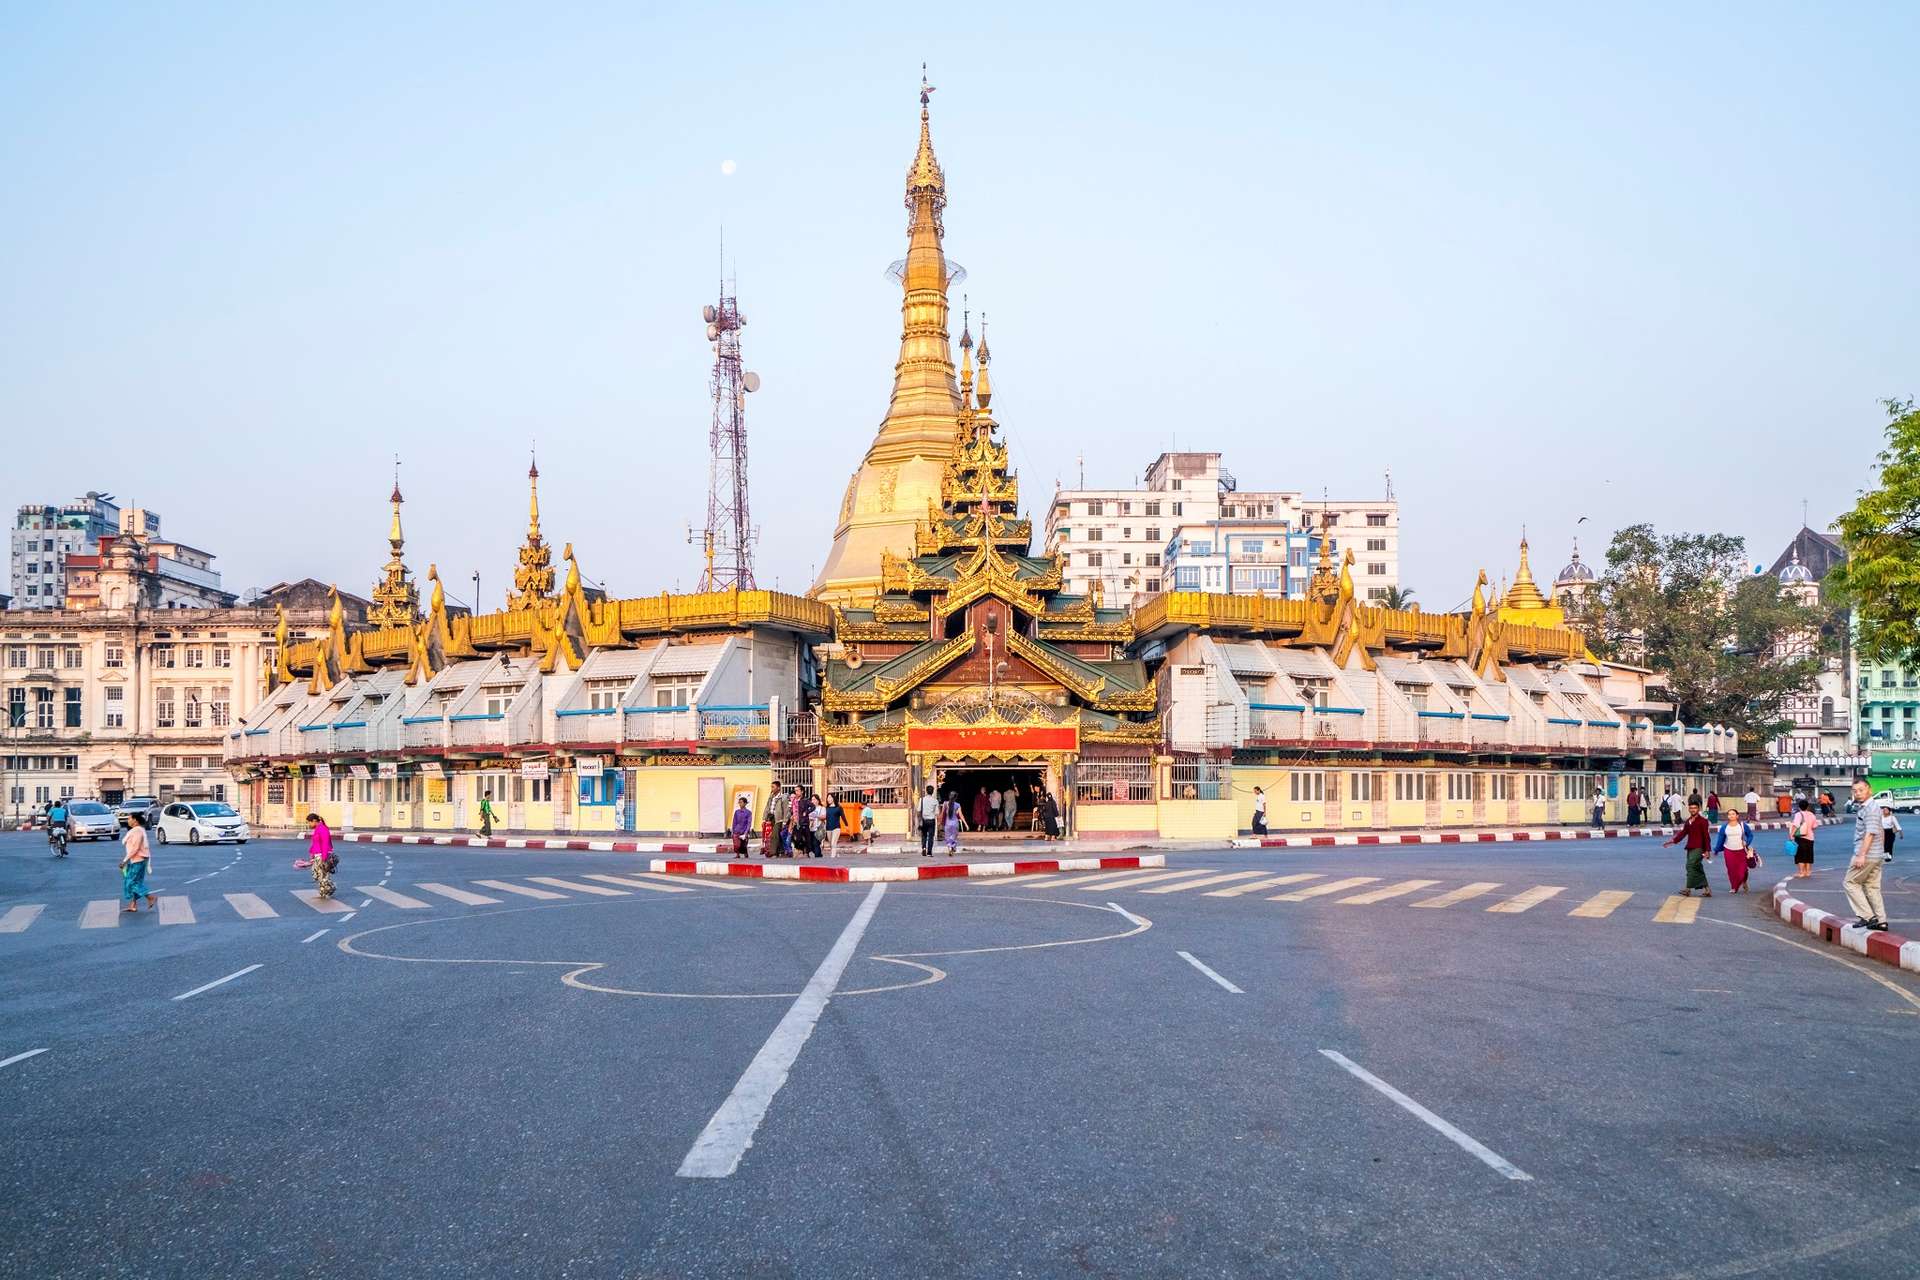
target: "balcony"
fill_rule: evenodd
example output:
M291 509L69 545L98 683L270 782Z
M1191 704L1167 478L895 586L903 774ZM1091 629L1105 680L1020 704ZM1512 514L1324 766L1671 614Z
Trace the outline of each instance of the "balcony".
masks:
M1469 739L1466 717L1465 713L1440 710L1416 710L1414 723L1416 740L1424 744L1456 746L1465 745Z
M704 741L743 742L768 742L771 737L771 719L769 706L765 704L753 705L726 705L703 707L699 709L700 738Z
M484 712L450 716L448 722L450 726L450 745L457 747L506 746L506 715L502 712Z
M404 718L400 723L400 741L406 749L438 748L447 745L447 723L442 715L425 715Z
M621 740L624 720L619 707L590 707L564 709L556 712L556 737L560 744L593 744L617 742Z
M625 726L620 741L647 742L684 742L696 740L700 737L699 711L692 706L669 706L665 707L625 707L622 719Z

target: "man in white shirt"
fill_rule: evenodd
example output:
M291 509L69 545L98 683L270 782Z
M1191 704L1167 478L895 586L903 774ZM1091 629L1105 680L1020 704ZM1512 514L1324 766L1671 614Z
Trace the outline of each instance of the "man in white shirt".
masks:
M1750 788L1743 798L1746 811L1746 819L1750 824L1757 821L1760 798L1757 792Z
M1879 931L1888 929L1881 886L1884 852L1884 820L1882 806L1872 799L1872 789L1865 780L1854 782L1852 794L1856 804L1854 850L1844 882L1847 899L1856 916L1855 926Z
M921 857L932 857L937 820L939 815L939 807L934 784L928 783L919 805L920 817Z
M1252 826L1253 833L1258 836L1263 836L1267 834L1267 802L1263 788L1256 786L1254 790Z

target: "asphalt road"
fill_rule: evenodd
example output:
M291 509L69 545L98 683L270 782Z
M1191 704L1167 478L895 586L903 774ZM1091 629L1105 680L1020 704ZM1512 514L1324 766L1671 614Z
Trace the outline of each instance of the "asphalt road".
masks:
M1164 872L890 885L729 884L640 875L633 855L346 846L336 913L316 912L287 842L158 851L153 886L177 902L161 915L87 915L117 893L117 846L82 846L56 864L37 836L5 835L0 857L0 1274L28 1276L836 1276L1911 1276L1920 1257L1920 981L1815 944L1765 915L1766 891L1788 865L1771 852L1749 899L1717 893L1684 923L1666 909L1681 859L1652 840L1175 854ZM1836 910L1845 831L1821 839L1819 872L1801 897ZM1889 884L1890 912L1913 933L1920 885L1900 861Z

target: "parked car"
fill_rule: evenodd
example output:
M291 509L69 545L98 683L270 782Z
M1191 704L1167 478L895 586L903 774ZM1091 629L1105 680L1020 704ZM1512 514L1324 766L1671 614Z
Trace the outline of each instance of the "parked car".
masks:
M121 828L120 818L116 812L98 801L76 800L67 805L69 841L74 842L85 840L113 840L118 838Z
M1920 813L1920 789L1908 788L1886 789L1875 794L1872 798L1881 803L1883 808L1899 813Z
M129 796L114 808L120 824L123 828L129 825L128 815L132 813L142 814L149 829L155 827L159 818L160 805L158 799L152 796Z
M250 837L250 828L231 806L223 802L207 801L169 803L163 808L155 830L160 843L183 842L194 844L230 840L244 844Z

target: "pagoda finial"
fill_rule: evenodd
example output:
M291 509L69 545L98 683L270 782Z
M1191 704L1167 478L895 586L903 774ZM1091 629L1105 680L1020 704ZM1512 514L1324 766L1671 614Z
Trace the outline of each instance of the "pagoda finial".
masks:
M981 409L985 410L990 408L992 393L989 371L990 353L987 338L987 317L983 310L982 321L982 333L978 348L979 369L976 387L976 398Z
M375 627L412 626L418 621L418 590L404 562L404 541L401 516L403 498L399 483L400 458L396 455L394 461L394 482L390 497L391 514L388 539L391 552L380 579L376 582L371 595L372 604L367 613L367 621Z
M963 293L963 331L959 343L962 354L960 372L961 399L963 408L970 407L972 399L974 378L973 353L974 343L970 333L970 309L966 307L967 298Z
M513 609L526 608L552 598L554 581L551 552L542 535L539 515L537 455L530 453L529 482L529 519L526 539L518 554L518 563L513 576L513 589L508 592L508 608Z
M1547 607L1547 601L1535 582L1530 570L1529 545L1524 527L1519 549L1519 564L1511 586L1508 590L1503 602L1506 607L1518 609L1535 609Z
M944 191L944 176L934 151L930 131L930 96L934 89L927 81L924 62L920 97L921 108L920 119L921 124L918 148L907 182L907 206L910 211L914 209L916 197L924 193L930 195L934 201L936 219L945 202Z
M540 536L538 486L539 473L537 466L537 453L530 449L529 485L530 489L528 538L530 542L538 540Z

